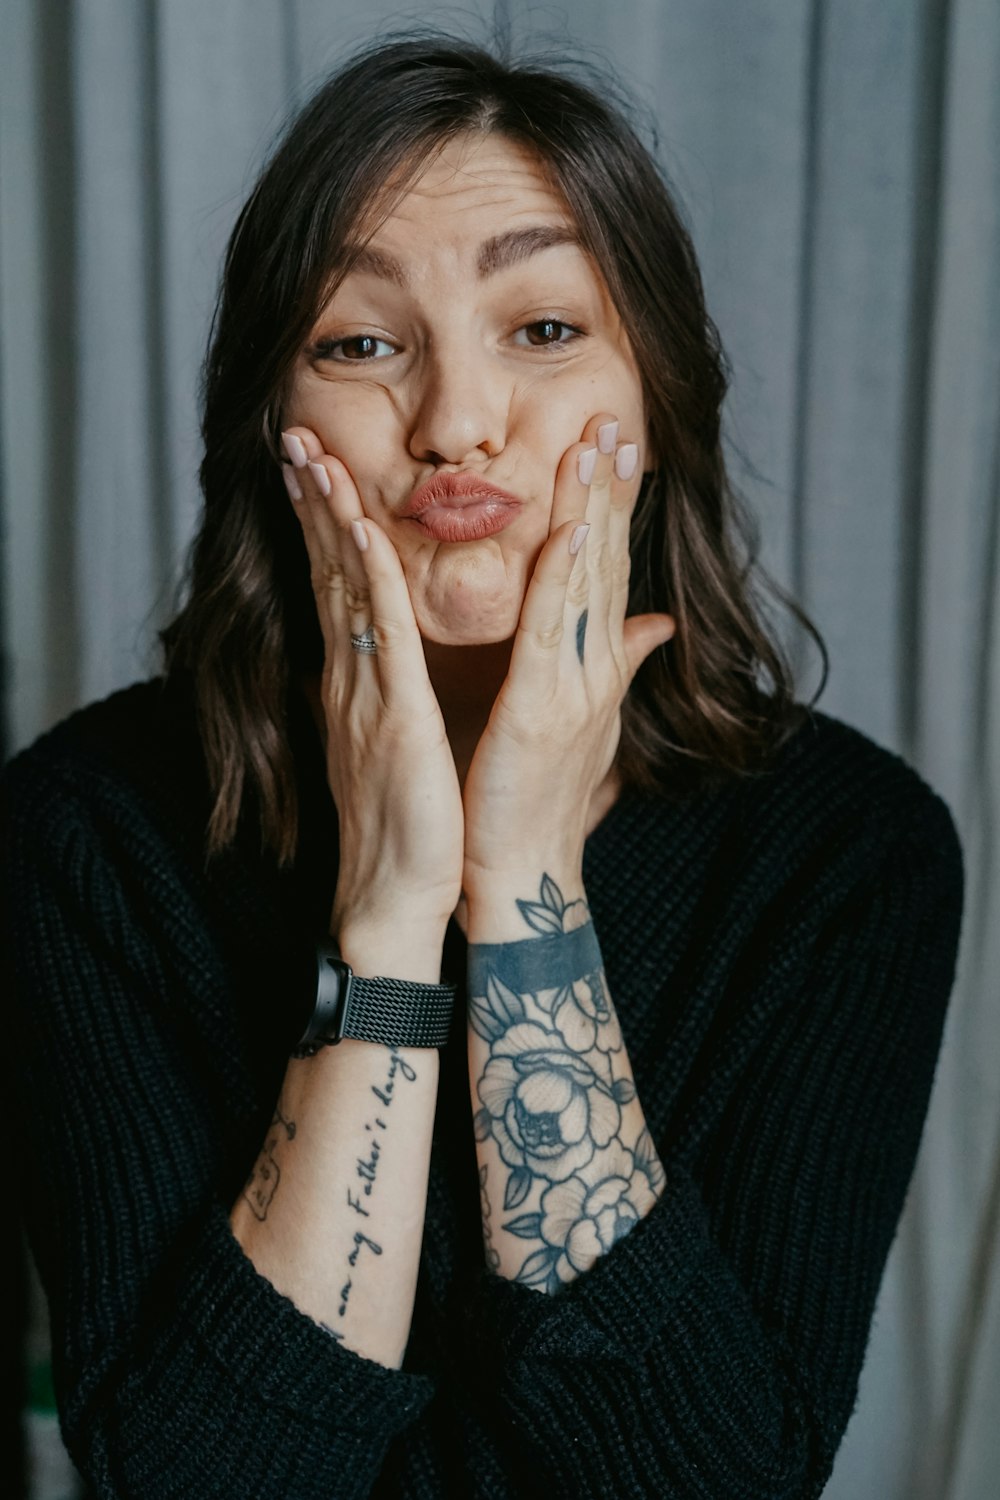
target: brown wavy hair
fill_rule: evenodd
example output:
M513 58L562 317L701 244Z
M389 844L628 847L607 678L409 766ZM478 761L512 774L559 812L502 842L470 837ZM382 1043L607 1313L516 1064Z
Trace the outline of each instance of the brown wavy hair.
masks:
M433 151L461 133L495 132L532 151L571 210L587 250L604 277L637 358L656 467L644 475L631 526L629 613L668 612L677 620L676 636L644 661L625 699L616 765L624 783L673 796L763 771L812 707L796 702L792 670L760 607L759 584L781 599L818 644L823 661L822 693L829 664L824 642L802 609L757 565L757 525L727 476L721 441L721 410L731 371L707 310L695 251L664 173L634 127L620 86L607 72L579 59L510 59L503 44L482 45L436 31L410 30L369 42L323 84L286 127L238 218L229 243L202 378L204 515L187 563L185 604L161 635L167 674L190 672L214 803L206 837L209 857L231 842L248 795L255 797L263 842L283 863L293 859L299 831L295 771L286 730L289 694L322 666L322 644L303 541L279 472L281 415L295 360L319 312L351 264L345 247L364 242L392 211Z

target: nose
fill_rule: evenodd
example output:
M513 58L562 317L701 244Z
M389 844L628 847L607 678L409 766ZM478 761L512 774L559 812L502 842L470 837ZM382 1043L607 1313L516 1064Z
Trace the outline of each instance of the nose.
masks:
M478 454L494 457L504 449L511 396L510 382L491 363L485 350L478 355L450 340L429 351L422 375L422 385L412 424L409 451L423 462L462 464Z

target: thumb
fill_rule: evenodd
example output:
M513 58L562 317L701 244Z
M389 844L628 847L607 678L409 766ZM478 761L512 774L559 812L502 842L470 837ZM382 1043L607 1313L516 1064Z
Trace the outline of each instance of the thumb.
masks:
M676 623L672 616L664 614L645 614L627 618L624 622L623 637L629 686L642 663L653 650L669 641L675 635Z

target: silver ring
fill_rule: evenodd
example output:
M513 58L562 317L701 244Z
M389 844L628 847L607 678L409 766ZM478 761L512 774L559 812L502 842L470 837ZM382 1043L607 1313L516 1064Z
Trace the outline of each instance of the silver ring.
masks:
M356 651L366 654L377 654L377 648L374 637L374 628L371 624L362 635L350 634L351 647Z

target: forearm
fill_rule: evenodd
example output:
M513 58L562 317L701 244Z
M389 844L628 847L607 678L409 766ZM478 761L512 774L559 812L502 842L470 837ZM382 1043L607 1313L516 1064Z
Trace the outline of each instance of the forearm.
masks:
M290 1060L272 1124L251 1176L231 1215L232 1231L258 1270L348 1348L390 1367L401 1366L410 1328L422 1236L439 1059L436 1049L396 1048L347 1039L310 1057ZM349 933L339 934L341 953L359 976L383 975L433 983L439 981L443 936L403 943L398 934L353 939Z
M579 875L571 870L556 881L551 875L498 877L485 889L468 891L469 987L469 1061L487 1265L507 1278L551 1292L587 1269L648 1212L663 1188L664 1174L648 1134Z

